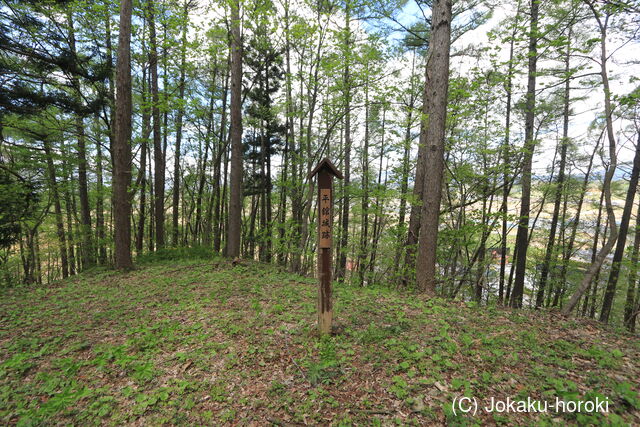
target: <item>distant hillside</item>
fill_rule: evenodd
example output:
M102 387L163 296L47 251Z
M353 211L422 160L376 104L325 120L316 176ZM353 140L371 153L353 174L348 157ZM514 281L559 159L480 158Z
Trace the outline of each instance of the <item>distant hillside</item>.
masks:
M640 399L638 392L640 373L640 340L583 320L566 320L553 313L486 307L436 300L385 290L336 286L334 295L338 328L336 336L320 339L315 332L315 280L284 273L264 264L248 263L233 266L228 260L198 260L149 263L128 274L95 270L49 287L2 289L0 341L0 419L3 424L212 425L308 425L483 424L640 424ZM544 413L490 413L480 408L476 415L454 414L453 400L465 396L478 399L482 407L493 399L531 399L554 402L609 400L609 414Z

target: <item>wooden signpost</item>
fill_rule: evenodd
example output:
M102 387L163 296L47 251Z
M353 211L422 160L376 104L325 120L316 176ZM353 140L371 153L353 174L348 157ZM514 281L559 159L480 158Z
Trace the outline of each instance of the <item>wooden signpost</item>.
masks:
M324 158L309 175L310 180L317 175L318 193L318 275L319 282L318 295L318 326L320 334L330 334L332 325L332 312L331 267L332 263L331 256L331 251L333 235L332 221L333 217L333 193L332 182L334 176L343 180L343 176L327 158Z

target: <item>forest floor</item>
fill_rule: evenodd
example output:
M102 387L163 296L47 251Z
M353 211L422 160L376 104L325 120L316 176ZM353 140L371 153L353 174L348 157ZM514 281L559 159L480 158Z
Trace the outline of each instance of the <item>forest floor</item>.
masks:
M316 281L250 261L236 266L223 259L193 259L148 263L127 274L96 270L47 287L0 289L0 424L213 425L323 425L556 424L640 424L640 340L589 321L565 319L554 313L515 310L425 298L389 290L334 286L335 316L340 331L334 336L319 338L315 332ZM555 403L556 397L568 401L609 399L608 414L544 413L499 413L482 410L492 399L536 399ZM464 395L477 398L480 407L475 416L453 411L453 399Z

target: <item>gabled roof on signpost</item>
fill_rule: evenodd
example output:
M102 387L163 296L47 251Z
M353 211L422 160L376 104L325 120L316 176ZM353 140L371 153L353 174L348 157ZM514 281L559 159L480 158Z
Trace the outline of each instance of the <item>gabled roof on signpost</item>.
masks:
M310 172L308 176L310 179L312 178L323 169L325 168L333 175L339 179L343 179L343 175L333 164L328 158L323 158L315 168Z

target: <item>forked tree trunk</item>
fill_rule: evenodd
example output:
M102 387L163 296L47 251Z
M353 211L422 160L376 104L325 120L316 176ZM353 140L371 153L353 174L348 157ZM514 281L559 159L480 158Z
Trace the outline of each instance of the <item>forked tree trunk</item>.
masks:
M603 187L605 194L606 209L610 228L608 238L598 254L595 261L592 263L578 288L563 308L561 313L568 315L575 307L578 303L581 297L588 288L596 273L600 268L606 257L612 249L618 237L618 229L611 199L611 182L617 166L616 140L614 135L611 100L611 95L608 76L607 65L608 56L606 47L608 16L602 17L599 12L592 3L586 2L592 11L599 27L601 36L600 41L600 72L603 85L604 105L604 109L607 136L609 143L609 165L606 172ZM601 316L601 320L608 321L608 314L606 318Z

